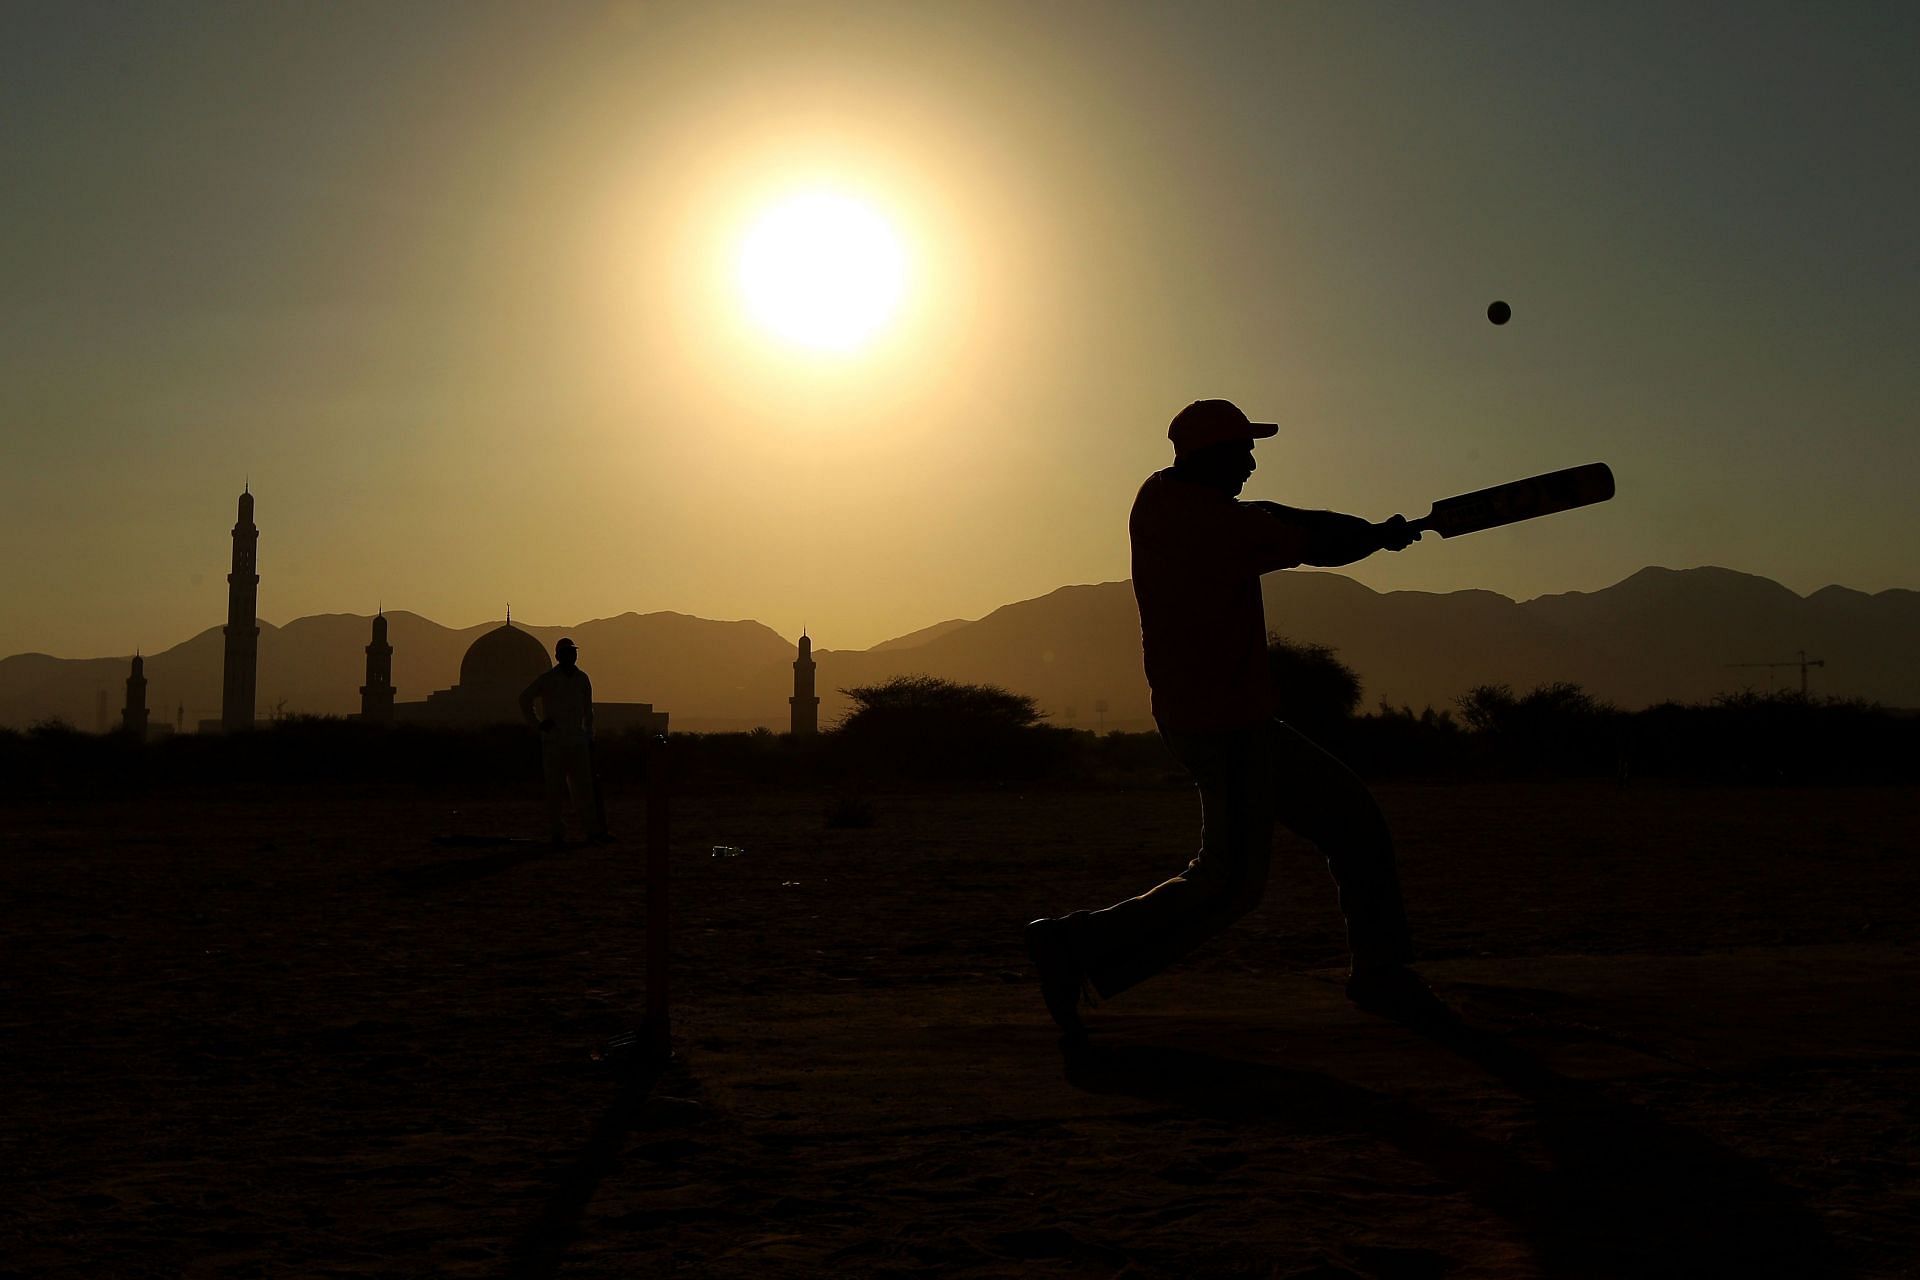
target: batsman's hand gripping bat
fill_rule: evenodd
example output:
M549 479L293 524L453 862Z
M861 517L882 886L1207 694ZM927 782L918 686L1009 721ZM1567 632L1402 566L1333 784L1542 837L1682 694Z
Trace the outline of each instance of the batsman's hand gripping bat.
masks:
M1605 463L1593 463L1532 477L1437 501L1427 516L1406 526L1408 533L1437 532L1445 539L1609 500L1616 493L1611 470Z

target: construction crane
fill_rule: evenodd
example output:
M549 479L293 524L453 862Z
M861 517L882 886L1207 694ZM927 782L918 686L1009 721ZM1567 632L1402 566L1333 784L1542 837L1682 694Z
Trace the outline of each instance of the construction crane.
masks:
M1808 693L1808 669L1812 667L1822 667L1826 665L1824 659L1808 659L1805 649L1800 649L1796 660L1777 662L1754 662L1725 664L1731 668L1769 668L1771 677L1771 669L1783 667L1798 667L1800 671L1800 693L1804 699Z

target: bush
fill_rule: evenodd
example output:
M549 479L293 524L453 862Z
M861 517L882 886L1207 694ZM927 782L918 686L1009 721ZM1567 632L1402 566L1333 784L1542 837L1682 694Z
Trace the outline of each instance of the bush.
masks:
M864 777L934 779L1028 779L1061 772L1073 752L1073 731L1041 725L1042 716L1032 698L990 685L963 684L925 675L904 675L876 685L841 690L854 704L829 735L834 755L847 770Z
M1416 714L1407 706L1395 708L1382 701L1377 712L1355 719L1348 733L1343 757L1348 765L1367 777L1450 776L1467 772L1469 752L1467 732L1450 712L1429 707Z
M1458 700L1464 722L1474 736L1479 764L1500 773L1517 776L1605 775L1618 772L1622 753L1621 713L1610 704L1596 700L1575 683L1558 682L1540 686L1517 698L1506 685L1477 686Z
M1808 699L1796 693L1732 695L1703 705L1666 704L1628 715L1594 699L1576 685L1550 683L1521 696L1500 685L1481 686L1460 697L1459 713L1386 706L1309 734L1367 778L1650 777L1724 784L1880 784L1920 782L1920 718L1859 702ZM831 800L827 825L855 828L873 820L865 797L875 783L1036 782L1129 787L1190 786L1186 773L1156 733L1101 735L1046 726L1030 699L988 686L961 685L917 675L848 693L856 706L834 731L810 738L767 732L672 735L667 758L676 791L815 786ZM515 725L462 730L405 725L387 728L342 719L294 716L245 735L185 735L141 743L121 734L86 734L54 721L0 734L0 796L27 801L87 802L125 796L153 786L216 787L318 784L394 784L462 790L507 788L534 801L541 789L540 748L536 735ZM613 794L637 795L659 757L648 734L604 734L595 743L595 767Z
M1796 691L1767 694L1749 693L1721 696L1705 707L1662 704L1635 715L1630 726L1627 757L1634 772L1705 781L1752 784L1895 783L1920 780L1920 719L1856 700L1810 699Z
M1358 675L1338 660L1328 646L1295 642L1281 635L1269 633L1267 659L1279 717L1317 741L1326 742L1346 736L1341 732L1360 702L1362 687Z

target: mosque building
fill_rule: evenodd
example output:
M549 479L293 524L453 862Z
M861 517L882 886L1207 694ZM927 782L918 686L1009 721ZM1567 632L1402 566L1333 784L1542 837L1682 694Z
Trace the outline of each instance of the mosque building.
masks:
M798 643L798 656L793 664L794 676L794 692L790 699L790 732L794 737L811 736L817 733L819 699L815 692L816 665L812 657L812 641L803 627L803 633Z
M478 637L464 655L456 685L431 693L424 701L398 703L391 676L392 647L388 640L388 621L381 609L372 622L359 720L458 727L522 723L518 697L528 684L552 665L547 649L537 638L513 626L510 611L504 624ZM232 566L228 578L228 619L225 627L221 718L199 722L200 732L230 732L255 728L259 628L256 618L258 585L257 548L259 537L249 483L239 497L237 519L232 531ZM595 699L594 714L596 732L640 731L655 734L667 733L668 716L648 703L605 702ZM121 721L128 732L150 733L143 662L135 656Z
M201 733L239 733L254 728L253 703L259 679L259 625L255 611L259 606L259 528L253 524L253 487L251 483L240 491L240 512L234 521L232 571L227 576L227 625L220 629L224 638L221 656L221 719L200 721Z
M143 741L149 736L149 711L146 704L147 684L144 674L144 660L137 651L131 662L131 670L126 682L126 695L122 713L122 731L136 740Z
M450 727L480 727L497 724L522 724L518 698L530 683L553 665L546 647L532 635L513 626L510 615L502 625L477 637L462 659L458 682L452 687L431 693L424 701L396 703L390 677L392 648L387 639L387 622L383 615L375 618L367 654L366 684L362 686L362 720ZM596 697L593 705L595 733L604 734L636 730L651 734L665 734L668 728L668 713L655 711L651 703L605 702Z
M223 662L221 716L218 720L204 719L198 722L199 733L240 732L258 727L255 718L259 632L257 621L257 546L260 532L253 520L254 502L248 483L238 501L237 519L232 531L231 571L228 576L228 619L223 629Z
M254 728L259 630L257 623L257 546L260 533L253 520L254 501L248 483L239 499L237 520L232 532L232 566L229 576L229 618L224 629L224 660L221 726L226 732L242 731Z
M387 639L388 626L383 607L377 609L372 626L372 638L365 650L366 660L365 683L359 689L362 701L360 719L374 723L389 724L393 723L396 691L391 681L391 658L393 650Z

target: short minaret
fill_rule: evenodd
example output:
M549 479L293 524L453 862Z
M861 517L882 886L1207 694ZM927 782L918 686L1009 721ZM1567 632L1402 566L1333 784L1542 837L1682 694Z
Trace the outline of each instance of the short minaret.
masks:
M394 703L396 691L391 680L391 665L392 647L388 642L388 624L382 608L373 620L371 642L366 648L365 684L359 689L362 699L361 718L366 721L384 724L392 724L394 717Z
M146 703L146 686L143 659L137 652L131 663L131 672L126 682L126 697L122 715L122 729L128 736L142 742L148 734L149 713Z
M259 627L256 622L258 576L256 555L259 532L253 521L254 504L249 485L238 500L238 519L232 531L232 570L229 575L229 618L223 630L225 638L222 714L222 728L230 733L254 728Z
M795 736L811 736L817 732L819 698L815 694L815 663L812 657L812 646L810 638L803 629L803 634L798 643L798 656L794 663L794 693L790 700L791 733Z

